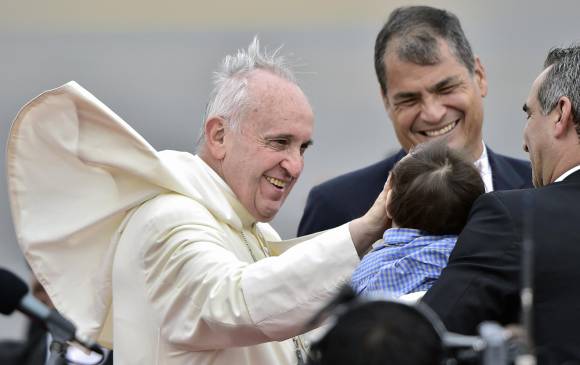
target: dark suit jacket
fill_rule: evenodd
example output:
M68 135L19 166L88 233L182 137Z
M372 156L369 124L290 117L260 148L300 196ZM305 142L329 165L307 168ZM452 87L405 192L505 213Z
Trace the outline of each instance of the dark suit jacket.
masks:
M580 363L580 228L580 172L576 172L562 182L554 183L543 188L496 192L484 195L475 202L466 226L460 235L447 266L434 286L428 291L423 300L438 313L448 330L467 334L475 333L478 324L485 320L492 320L504 324L519 322L520 313L521 263L522 240L527 233L532 238L534 265L534 336L540 364L560 364L570 360Z
M298 236L304 235L336 227L361 216L370 208L382 190L391 169L406 153L401 149L399 152L377 163L362 169L340 176L314 187L309 194L304 212L298 228ZM497 154L487 148L487 152L492 172L494 190L506 190L532 187L530 166L528 162L511 158Z

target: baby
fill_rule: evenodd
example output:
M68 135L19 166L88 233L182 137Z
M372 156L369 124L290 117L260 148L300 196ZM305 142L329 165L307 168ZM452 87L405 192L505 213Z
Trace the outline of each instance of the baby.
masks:
M352 286L359 295L379 291L395 297L411 293L428 290L439 276L446 264L460 232L466 223L471 206L478 197L485 192L484 184L477 169L457 151L450 149L442 139L417 146L394 167L389 176L386 207L388 215L392 220L392 228L385 231L382 243L375 245L373 250L365 256L353 274Z

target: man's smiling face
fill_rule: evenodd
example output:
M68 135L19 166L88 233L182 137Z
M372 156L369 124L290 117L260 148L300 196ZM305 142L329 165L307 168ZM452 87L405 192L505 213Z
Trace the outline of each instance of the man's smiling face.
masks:
M433 65L421 65L401 60L394 51L388 52L384 60L386 68L387 94L382 97L401 146L407 151L414 146L434 138L445 137L452 148L464 149L474 161L479 158L482 152L483 97L487 94L487 83L484 70L480 62L476 58L474 74L470 74L466 67L452 53L446 42L439 40L439 62Z

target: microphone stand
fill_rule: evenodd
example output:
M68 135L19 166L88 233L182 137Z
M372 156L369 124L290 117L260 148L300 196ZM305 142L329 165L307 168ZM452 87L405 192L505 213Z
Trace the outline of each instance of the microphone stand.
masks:
M50 350L47 365L67 365L66 356L68 346L68 342L73 341L75 337L76 330L75 326L56 311L52 311L50 314L51 320L46 321L47 328L53 339L49 347Z
M507 339L505 329L495 322L483 322L479 327L480 335L485 344L485 347L483 353L483 365L492 365L509 364L508 357Z
M50 351L48 360L46 364L49 365L67 365L66 357L66 353L68 348L68 343L53 339L49 347Z
M534 203L530 194L523 195L523 204L524 211L522 251L522 287L520 295L521 303L522 323L525 339L526 351L515 359L515 365L535 365L536 361L534 351L533 328L533 293L534 261L533 220L533 215Z

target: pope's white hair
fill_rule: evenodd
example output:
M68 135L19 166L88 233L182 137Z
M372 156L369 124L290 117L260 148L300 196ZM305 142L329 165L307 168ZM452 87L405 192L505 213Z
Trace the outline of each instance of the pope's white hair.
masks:
M264 70L296 84L295 76L287 65L284 57L279 54L280 47L271 52L260 49L260 41L256 35L247 49L239 49L235 55L228 55L224 58L218 71L214 72L213 89L206 107L203 127L202 125L199 141L200 148L204 144L205 134L205 123L213 117L219 117L225 120L229 128L239 131L239 123L245 108L249 103L247 88L249 75L256 70Z

